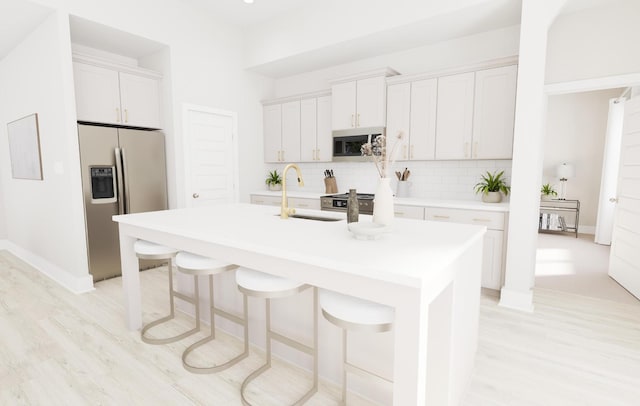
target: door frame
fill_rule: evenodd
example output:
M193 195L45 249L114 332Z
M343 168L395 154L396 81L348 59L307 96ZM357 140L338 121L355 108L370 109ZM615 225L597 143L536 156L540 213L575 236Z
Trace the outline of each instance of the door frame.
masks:
M239 173L238 150L238 114L232 111L193 104L183 103L182 114L183 121L182 126L182 139L184 172L183 185L184 185L183 194L184 203L185 207L191 207L191 200L190 196L191 184L191 177L190 152L191 141L189 131L189 119L188 121L189 112L196 112L228 117L232 118L232 159L233 181L233 200L236 204L239 200Z

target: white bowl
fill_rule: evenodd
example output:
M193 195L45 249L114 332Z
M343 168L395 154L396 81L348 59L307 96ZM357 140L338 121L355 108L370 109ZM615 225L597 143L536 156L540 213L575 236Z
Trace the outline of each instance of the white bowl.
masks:
M349 231L353 234L356 239L367 240L371 240L378 239L386 232L390 230L388 226L375 223L371 222L354 222L348 224Z

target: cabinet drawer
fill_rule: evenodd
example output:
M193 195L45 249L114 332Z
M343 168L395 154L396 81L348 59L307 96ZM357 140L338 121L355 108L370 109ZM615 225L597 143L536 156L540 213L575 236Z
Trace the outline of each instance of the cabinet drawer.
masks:
M505 220L503 212L491 212L479 210L470 210L439 208L426 208L426 219L433 221L441 221L463 223L467 224L484 225L489 229L498 230L504 230Z
M294 208L320 210L320 199L295 198L289 198L288 203L289 207ZM280 205L280 199L277 204Z
M250 200L252 204L268 205L273 206L280 206L281 202L281 198L277 197L270 196L256 195L251 195L251 200Z
M400 205L394 205L394 213L395 217L401 218L405 218L416 219L424 220L424 216L425 208L423 207L412 206Z

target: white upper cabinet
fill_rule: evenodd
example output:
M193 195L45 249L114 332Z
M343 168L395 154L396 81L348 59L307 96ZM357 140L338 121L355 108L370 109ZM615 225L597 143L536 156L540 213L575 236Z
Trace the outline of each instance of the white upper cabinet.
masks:
M120 86L120 94L123 123L131 126L160 128L159 100L159 88L157 80L129 73L119 72Z
M300 121L301 119L301 162L331 161L332 157L331 149L332 145L331 122L331 96L322 96L322 97L306 99L301 100Z
M386 86L385 77L380 76L359 80L357 82L356 107L356 120L355 118L356 127L381 127L385 125L386 91Z
M118 72L110 69L74 62L74 79L76 102L77 117L79 121L97 122L111 124L122 124L121 119L119 81Z
M437 79L415 81L411 85L411 111L409 147L409 159L414 160L431 160L435 159L436 138L437 88L438 90L438 83Z
M335 130L355 128L356 124L356 81L351 82L341 83L332 86L332 128Z
M274 162L281 162L282 126L282 109L281 104L276 104L272 105L266 105L263 109L263 127L264 149L264 161L269 163Z
M396 159L401 160L408 160L409 158L411 105L411 83L402 83L388 86L387 91L387 119L386 132L389 137L395 137L401 130L404 134L404 138L399 146L399 151L397 151Z
M77 120L82 121L150 128L160 128L159 84L157 78L131 72L124 72L108 67L102 67L80 62L74 62L74 78L77 112Z
M474 105L474 72L459 74L438 78L436 135L436 149L435 158L444 160L467 159L471 158Z
M300 161L300 125L301 121L300 116L300 101L292 101L294 102L282 103L282 110L282 161L289 162L296 162Z
M377 127L385 127L386 119L386 77L398 73L390 69L383 69L337 81L332 84L332 130L344 130L356 128Z
M317 140L317 99L313 98L300 101L300 122L301 126L300 131L301 161L306 162L311 162L316 160Z
M436 127L437 79L429 79L390 85L387 91L387 135L391 137L396 136L399 131L403 131L405 137L402 142L397 160L433 160L435 156L435 143Z
M474 159L512 159L515 109L517 69L516 65L497 68L478 71L475 78L475 95L473 129L473 147L472 154Z
M281 104L275 100L267 101L263 108L264 162L308 162L331 161L332 156L331 145L332 141L331 126L331 97L325 94L315 97L310 95L299 99L285 98Z

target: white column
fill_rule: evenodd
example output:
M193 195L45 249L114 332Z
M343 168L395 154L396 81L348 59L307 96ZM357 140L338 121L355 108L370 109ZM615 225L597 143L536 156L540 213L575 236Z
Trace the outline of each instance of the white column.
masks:
M520 47L516 105L512 177L511 181L512 191L511 197L505 283L501 291L500 305L526 311L533 311L532 290L534 281L539 205L543 158L543 144L546 118L547 98L544 92L548 29L562 7L567 0L523 0L522 9Z

